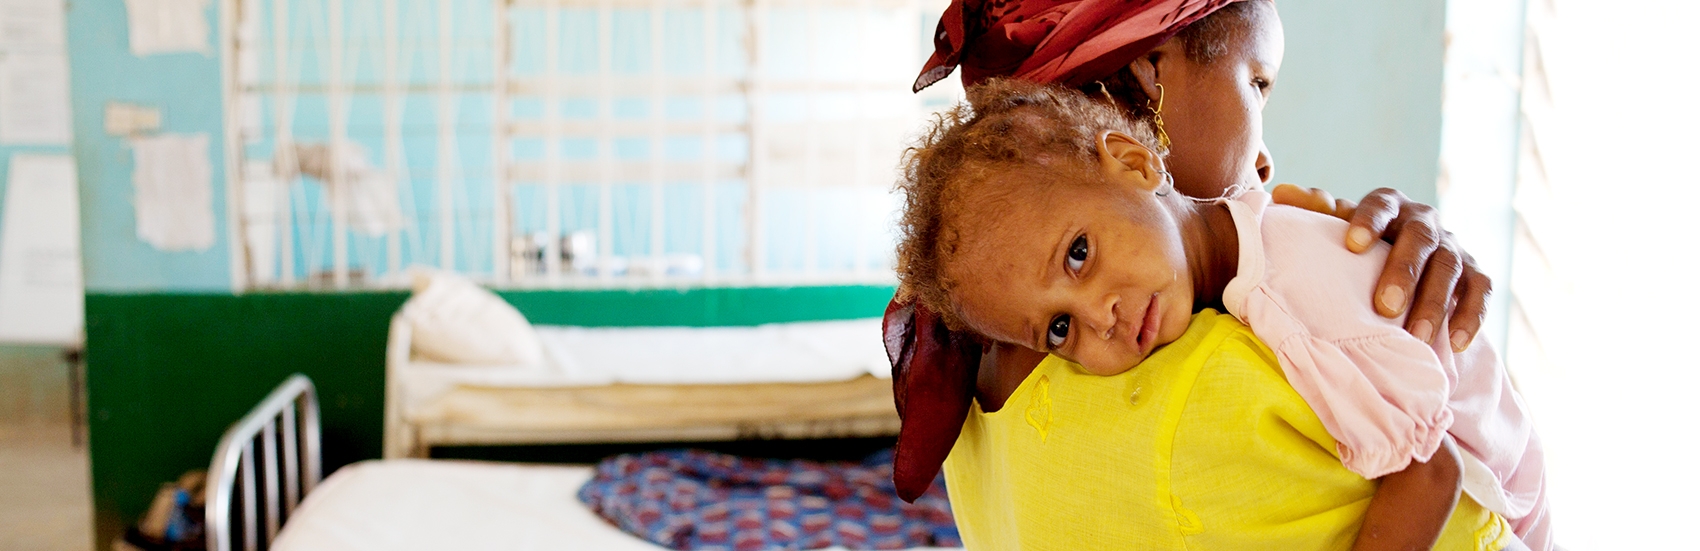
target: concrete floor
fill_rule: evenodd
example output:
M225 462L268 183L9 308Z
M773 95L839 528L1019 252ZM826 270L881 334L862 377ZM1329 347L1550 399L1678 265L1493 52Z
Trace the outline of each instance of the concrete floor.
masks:
M0 347L0 551L91 551L93 546L87 446L72 446L70 423L67 370L56 349L32 347Z

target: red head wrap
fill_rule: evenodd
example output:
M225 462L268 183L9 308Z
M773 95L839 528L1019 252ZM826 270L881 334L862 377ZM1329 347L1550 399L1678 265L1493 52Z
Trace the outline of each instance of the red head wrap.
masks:
M953 0L941 19L934 37L935 51L913 86L916 92L946 77L960 65L965 86L994 77L1006 76L1027 80L1077 86L1108 75L1160 45L1185 26L1237 0Z

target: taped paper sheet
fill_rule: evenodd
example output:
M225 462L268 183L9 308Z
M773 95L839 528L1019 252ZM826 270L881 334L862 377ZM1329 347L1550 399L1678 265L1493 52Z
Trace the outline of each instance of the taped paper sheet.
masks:
M0 225L0 342L75 346L82 341L83 305L77 199L73 160L67 155L16 154L11 158Z
M66 30L62 0L0 0L0 51L11 53L56 53L64 51Z
M71 137L67 55L61 53L7 53L0 65L0 143L11 145L69 145Z
M186 135L172 134L136 138L131 142L135 163L133 178L138 239L164 251L203 251L214 244L214 218L208 136L203 133Z
M209 54L208 0L125 0L128 17L131 54L139 57L155 54L184 52Z

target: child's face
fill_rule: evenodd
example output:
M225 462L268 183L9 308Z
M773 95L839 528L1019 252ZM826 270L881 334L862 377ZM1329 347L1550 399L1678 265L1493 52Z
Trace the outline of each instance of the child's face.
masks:
M1179 42L1174 40L1159 48L1153 78L1164 86L1162 116L1172 140L1168 161L1180 192L1193 197L1219 197L1229 185L1239 184L1251 187L1269 181L1271 164L1262 137L1262 112L1282 62L1284 37L1281 23L1272 6L1254 9L1244 32L1234 33L1224 54L1205 65L1188 60Z
M952 296L964 321L974 330L992 339L1060 355L1101 376L1123 372L1139 363L1156 347L1180 337L1192 315L1193 288L1175 218L1151 192L1156 187L1132 172L1104 169L1105 174L1068 178L1036 170L1003 178L1027 178L984 186L1000 188L995 198L968 198L963 209L987 213L960 216L960 244L945 270L954 283ZM1031 179L1073 180L1032 184Z

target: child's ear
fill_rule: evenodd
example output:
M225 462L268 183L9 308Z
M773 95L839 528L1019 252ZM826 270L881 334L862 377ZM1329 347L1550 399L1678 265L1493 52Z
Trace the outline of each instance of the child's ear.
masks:
M1113 130L1099 134L1098 145L1101 168L1113 182L1129 184L1143 191L1153 191L1164 182L1161 174L1163 170L1162 162L1155 153L1137 140L1125 134Z

